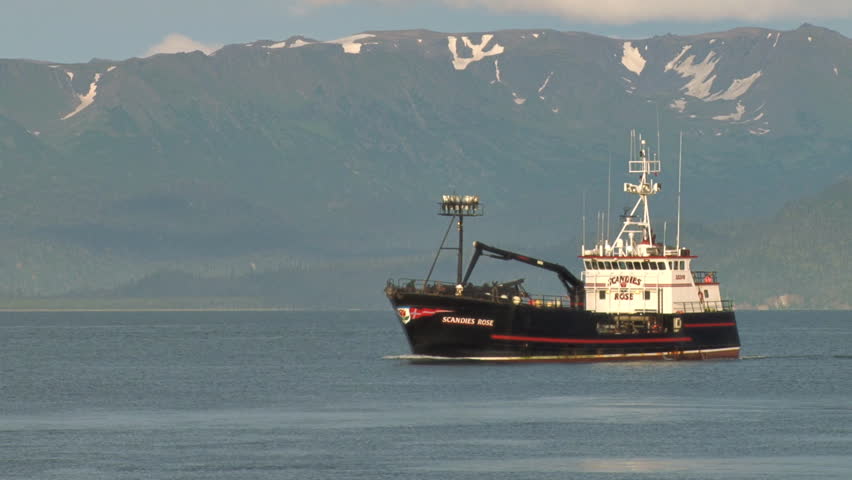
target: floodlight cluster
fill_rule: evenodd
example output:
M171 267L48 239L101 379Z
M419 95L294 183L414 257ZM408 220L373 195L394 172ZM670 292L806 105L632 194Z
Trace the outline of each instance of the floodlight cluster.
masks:
M452 215L475 215L479 213L480 199L478 195L454 195L442 195L440 206L441 206L441 214Z

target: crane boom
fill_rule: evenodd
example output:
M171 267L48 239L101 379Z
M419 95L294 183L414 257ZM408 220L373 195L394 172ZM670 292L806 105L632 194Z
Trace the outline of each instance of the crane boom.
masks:
M529 256L495 247L479 242L474 242L474 252L462 283L466 285L479 258L485 251L487 256L505 261L513 260L556 273L559 279L564 286L571 300L571 305L578 305L579 296L584 292L584 282L578 278L562 265L534 258Z

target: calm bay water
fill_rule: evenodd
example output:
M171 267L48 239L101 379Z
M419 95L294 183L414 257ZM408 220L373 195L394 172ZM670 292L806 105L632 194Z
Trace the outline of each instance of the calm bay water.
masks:
M415 365L382 357L408 353L407 344L392 311L329 313L222 312L164 313L0 313L0 479L443 479L639 478L658 479L852 479L852 312L738 312L744 359L735 361L546 365Z

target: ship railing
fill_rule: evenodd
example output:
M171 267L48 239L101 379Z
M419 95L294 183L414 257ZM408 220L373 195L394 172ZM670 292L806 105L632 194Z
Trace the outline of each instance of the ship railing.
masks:
M557 295L531 295L522 288L519 281L499 283L488 283L481 285L468 284L463 287L460 297L473 298L489 300L498 303L512 303L516 305L524 304L539 308L571 308L570 297ZM426 280L402 278L404 279L388 280L388 285L398 291L410 293L423 293L439 295L457 295L455 283L436 280L424 281Z
M452 294L455 290L455 286L454 282L450 282L437 280L433 280L427 281L420 279L401 278L396 280L392 279L388 280L388 284L394 286L396 290L411 293L417 292L435 294Z
M718 283L716 271L693 271L692 273L693 279L695 284L714 284Z
M726 312L734 310L732 300L720 300L718 301L679 302L675 302L674 305L676 313L692 313L707 312L724 311Z
M533 295L520 300L520 303L526 303L535 307L544 308L571 308L570 297L566 296L544 295ZM518 300L512 299L508 299L514 302Z

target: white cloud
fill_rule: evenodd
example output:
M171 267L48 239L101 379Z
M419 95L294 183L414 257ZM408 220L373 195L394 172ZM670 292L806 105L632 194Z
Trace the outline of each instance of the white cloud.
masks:
M805 18L847 16L852 15L852 3L848 0L716 0L712 2L686 2L682 0L602 0L598 1L578 0L301 0L301 5L306 9L352 3L398 4L404 5L441 4L455 8L482 8L496 12L542 13L556 15L576 21L587 21L605 24L626 24L645 21L675 20L686 21L739 20L760 21L783 18Z
M219 49L223 45L214 45L204 44L181 34L173 33L165 36L162 41L148 49L141 57L147 57L158 54L165 53L176 53L200 51L207 55L212 53Z

